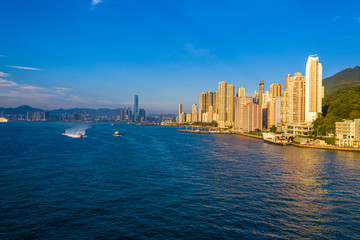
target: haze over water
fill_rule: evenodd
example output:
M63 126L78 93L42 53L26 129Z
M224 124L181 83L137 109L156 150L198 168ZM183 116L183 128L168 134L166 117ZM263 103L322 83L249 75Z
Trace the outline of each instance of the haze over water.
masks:
M178 132L176 128L168 127L102 123L91 124L84 139L71 138L61 135L68 129L79 125L75 123L10 122L0 125L0 207L0 239L14 238L91 239L101 238L112 239L170 239L174 238L189 239L254 239L263 238L288 239L360 239L360 154L356 153L274 146L255 139L234 135L198 135ZM121 131L122 137L111 136L116 131Z

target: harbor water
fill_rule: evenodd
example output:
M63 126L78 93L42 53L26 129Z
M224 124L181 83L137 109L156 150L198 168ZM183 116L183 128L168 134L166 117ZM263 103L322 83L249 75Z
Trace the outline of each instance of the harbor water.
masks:
M268 144L261 140L235 135L197 134L178 132L176 127L149 126L115 123L86 123L20 122L0 123L0 239L360 239L360 153L301 148ZM85 136L81 139L63 135L68 129L80 129ZM120 137L113 136L115 131L121 132Z

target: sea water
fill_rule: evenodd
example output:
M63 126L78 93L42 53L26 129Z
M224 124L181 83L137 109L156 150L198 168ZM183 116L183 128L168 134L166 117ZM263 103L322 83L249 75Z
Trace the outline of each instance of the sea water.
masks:
M360 239L360 153L277 146L259 140L236 135L203 135L178 132L175 127L152 126L138 126L130 124L90 123L84 139L71 138L62 135L68 129L79 127L82 123L24 122L9 122L0 125L0 239ZM112 134L118 130L122 136L116 138Z

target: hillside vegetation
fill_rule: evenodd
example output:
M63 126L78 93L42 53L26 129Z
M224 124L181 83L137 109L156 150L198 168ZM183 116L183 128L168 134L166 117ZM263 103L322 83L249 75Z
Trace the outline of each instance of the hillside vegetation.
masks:
M360 85L360 66L357 66L353 68L348 68L339 72L332 76L325 79L323 79L323 85L325 88L325 96L328 96L333 93L339 90L347 88L351 86L358 85Z
M324 135L328 133L335 133L335 122L340 121L344 119L351 119L360 118L360 85L354 86L339 90L327 96L323 100L323 117L317 119L314 123L314 129L316 134Z

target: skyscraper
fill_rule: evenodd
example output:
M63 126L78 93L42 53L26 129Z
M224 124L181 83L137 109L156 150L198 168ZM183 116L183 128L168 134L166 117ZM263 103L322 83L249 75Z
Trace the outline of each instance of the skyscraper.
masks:
M142 122L146 121L146 113L144 109L139 109L139 118L138 118L140 122Z
M179 106L179 115L178 113L179 118L179 122L181 122L181 118L182 108L182 103L180 103Z
M319 58L315 55L310 55L307 62L306 69L306 75L305 98L305 122L311 122L313 121L322 114L322 99L324 96L324 88L322 85L322 65L319 61Z
M302 74L298 72L294 74L294 77L291 77L290 81L288 84L287 93L288 99L287 104L288 102L288 116L287 118L289 123L297 123L304 122L305 120L305 91L306 77L300 75Z
M137 122L138 120L138 105L139 107L138 102L138 95L135 95L134 98L134 121Z
M235 87L233 84L229 84L227 87L227 112L226 110L227 116L226 121L229 126L232 126L234 122L234 103Z
M209 108L210 106L214 107L213 98L213 93L210 91L209 90L206 94L206 107L205 112L209 112Z
M194 104L192 106L192 118L191 116L192 122L198 122L199 120L199 112L197 110L197 106L198 105ZM199 110L201 110L200 108Z
M263 105L263 101L264 87L264 80L262 79L260 84L259 85L259 105L261 106Z
M200 95L199 102L199 110L203 110L206 111L206 95L205 93L201 93Z
M272 98L281 97L282 91L282 84L280 83L274 83L276 84L271 84L270 87L270 93L272 96Z
M259 93L255 91L254 92L253 96L252 99L253 97L253 102L257 104L259 104Z
M288 86L289 83L291 78L291 74L287 74L287 77L285 79L285 92L287 90Z
M226 121L226 107L227 87L227 83L224 81L220 81L222 82L219 82L218 102L219 103L218 110L218 121L221 122L222 122L222 126L224 126L224 122ZM220 123L219 125L221 125Z
M214 106L213 110L214 108L214 114L218 114L219 102L219 93L217 90L214 94L214 98L213 100Z
M244 106L254 101L252 97L235 97L234 112L234 129L237 130L242 130L244 126L243 127L244 116L243 112Z
M239 97L245 97L245 88L243 87L239 87L237 88L237 92L236 96Z

